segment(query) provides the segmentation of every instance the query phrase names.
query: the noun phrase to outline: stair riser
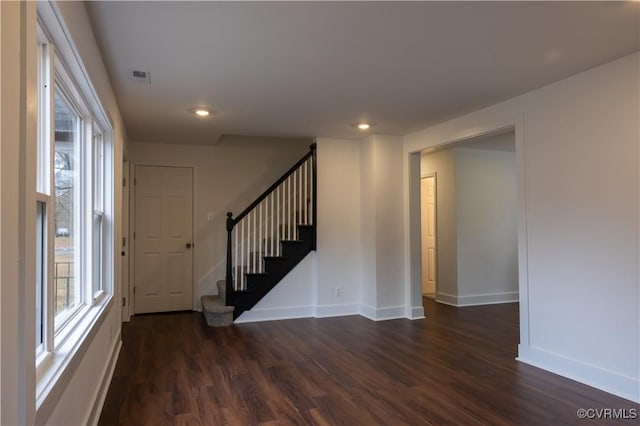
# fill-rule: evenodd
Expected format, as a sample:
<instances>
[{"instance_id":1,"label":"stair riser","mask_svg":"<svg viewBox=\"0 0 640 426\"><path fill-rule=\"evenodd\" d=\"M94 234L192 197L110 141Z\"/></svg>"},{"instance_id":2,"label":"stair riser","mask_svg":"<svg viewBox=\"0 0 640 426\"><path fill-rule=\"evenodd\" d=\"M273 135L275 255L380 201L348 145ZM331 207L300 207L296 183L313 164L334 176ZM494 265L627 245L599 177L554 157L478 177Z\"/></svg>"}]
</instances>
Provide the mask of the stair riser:
<instances>
[{"instance_id":1,"label":"stair riser","mask_svg":"<svg viewBox=\"0 0 640 426\"><path fill-rule=\"evenodd\" d=\"M272 275L282 277L295 266L295 262L288 258L266 258L265 261L265 271Z\"/></svg>"},{"instance_id":2,"label":"stair riser","mask_svg":"<svg viewBox=\"0 0 640 426\"><path fill-rule=\"evenodd\" d=\"M311 250L311 245L310 241L296 242L290 241L284 241L283 244L283 256L290 258L297 264L308 252L307 250Z\"/></svg>"}]
</instances>

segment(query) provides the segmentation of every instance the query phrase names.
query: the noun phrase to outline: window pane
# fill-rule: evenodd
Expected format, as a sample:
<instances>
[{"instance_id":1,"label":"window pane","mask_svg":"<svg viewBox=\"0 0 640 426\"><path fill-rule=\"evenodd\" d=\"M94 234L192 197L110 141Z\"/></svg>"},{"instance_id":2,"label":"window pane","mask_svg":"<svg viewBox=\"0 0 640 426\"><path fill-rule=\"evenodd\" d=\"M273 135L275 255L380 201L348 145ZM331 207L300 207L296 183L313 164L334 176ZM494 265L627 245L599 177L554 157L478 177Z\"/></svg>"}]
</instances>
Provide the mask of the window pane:
<instances>
[{"instance_id":1,"label":"window pane","mask_svg":"<svg viewBox=\"0 0 640 426\"><path fill-rule=\"evenodd\" d=\"M55 213L55 241L54 268L56 329L60 325L58 319L60 314L77 305L80 301L80 294L79 283L76 279L78 267L78 251L80 210L79 205L79 167L80 159L78 141L79 118L66 101L56 92L55 99L55 141L54 166Z\"/></svg>"},{"instance_id":2,"label":"window pane","mask_svg":"<svg viewBox=\"0 0 640 426\"><path fill-rule=\"evenodd\" d=\"M43 309L44 305L45 267L45 229L45 204L42 202L37 202L36 211L36 349L38 353L42 349L42 345L44 341L44 313Z\"/></svg>"}]
</instances>

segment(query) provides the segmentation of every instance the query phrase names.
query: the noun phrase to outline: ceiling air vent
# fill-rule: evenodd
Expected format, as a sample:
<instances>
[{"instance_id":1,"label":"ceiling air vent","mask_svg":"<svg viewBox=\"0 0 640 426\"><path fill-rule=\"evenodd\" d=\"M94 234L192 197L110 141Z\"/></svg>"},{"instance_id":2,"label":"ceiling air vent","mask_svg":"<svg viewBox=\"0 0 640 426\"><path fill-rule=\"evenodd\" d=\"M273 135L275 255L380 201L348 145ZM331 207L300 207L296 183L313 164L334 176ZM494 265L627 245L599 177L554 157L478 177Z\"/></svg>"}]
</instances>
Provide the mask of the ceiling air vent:
<instances>
[{"instance_id":1,"label":"ceiling air vent","mask_svg":"<svg viewBox=\"0 0 640 426\"><path fill-rule=\"evenodd\" d=\"M130 76L133 81L138 83L141 84L150 84L150 72L146 71L136 70L132 69L131 71L130 69Z\"/></svg>"}]
</instances>

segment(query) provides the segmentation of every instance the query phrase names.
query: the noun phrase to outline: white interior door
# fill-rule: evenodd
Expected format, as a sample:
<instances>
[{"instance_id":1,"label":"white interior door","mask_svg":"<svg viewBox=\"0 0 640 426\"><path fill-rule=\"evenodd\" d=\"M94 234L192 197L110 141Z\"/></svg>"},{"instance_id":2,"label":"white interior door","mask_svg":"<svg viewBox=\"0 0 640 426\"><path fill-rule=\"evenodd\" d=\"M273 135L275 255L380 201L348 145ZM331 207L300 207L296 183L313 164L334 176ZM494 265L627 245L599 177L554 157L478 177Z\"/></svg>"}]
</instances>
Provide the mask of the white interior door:
<instances>
[{"instance_id":1,"label":"white interior door","mask_svg":"<svg viewBox=\"0 0 640 426\"><path fill-rule=\"evenodd\" d=\"M421 226L422 232L422 284L423 294L434 294L436 283L436 223L435 219L436 199L435 177L427 177L421 179Z\"/></svg>"},{"instance_id":2,"label":"white interior door","mask_svg":"<svg viewBox=\"0 0 640 426\"><path fill-rule=\"evenodd\" d=\"M191 168L177 167L137 166L135 172L135 281L134 293L136 313L160 312L192 309L192 303L193 201L193 173Z\"/></svg>"}]
</instances>

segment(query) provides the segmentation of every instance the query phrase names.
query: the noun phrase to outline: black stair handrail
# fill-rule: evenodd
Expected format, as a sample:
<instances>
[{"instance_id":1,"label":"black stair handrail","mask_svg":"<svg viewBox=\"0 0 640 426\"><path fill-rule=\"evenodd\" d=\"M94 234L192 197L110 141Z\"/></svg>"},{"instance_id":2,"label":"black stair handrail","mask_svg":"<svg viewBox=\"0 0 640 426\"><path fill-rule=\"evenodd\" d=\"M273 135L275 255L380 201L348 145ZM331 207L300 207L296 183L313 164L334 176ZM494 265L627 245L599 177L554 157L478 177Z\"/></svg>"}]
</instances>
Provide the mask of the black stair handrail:
<instances>
[{"instance_id":1,"label":"black stair handrail","mask_svg":"<svg viewBox=\"0 0 640 426\"><path fill-rule=\"evenodd\" d=\"M273 184L266 190L253 202L236 217L233 221L234 226L247 215L257 206L281 184L312 156L314 157L314 164L315 162L315 156L316 144L314 143L310 145L310 151L304 156L286 172ZM315 167L313 167L313 174L314 178L313 181L315 181ZM228 215L232 212L227 212L227 217L233 217Z\"/></svg>"},{"instance_id":2,"label":"black stair handrail","mask_svg":"<svg viewBox=\"0 0 640 426\"><path fill-rule=\"evenodd\" d=\"M225 305L231 305L233 296L233 280L232 241L232 232L236 224L237 224L263 201L302 165L311 158L312 166L312 194L312 214L313 234L312 249L316 250L317 220L317 178L317 166L316 143L312 143L309 148L309 152L307 153L246 208L240 214L233 219L233 212L227 212L226 226L227 234L226 280Z\"/></svg>"}]
</instances>

